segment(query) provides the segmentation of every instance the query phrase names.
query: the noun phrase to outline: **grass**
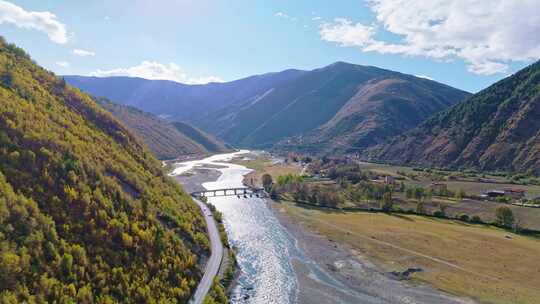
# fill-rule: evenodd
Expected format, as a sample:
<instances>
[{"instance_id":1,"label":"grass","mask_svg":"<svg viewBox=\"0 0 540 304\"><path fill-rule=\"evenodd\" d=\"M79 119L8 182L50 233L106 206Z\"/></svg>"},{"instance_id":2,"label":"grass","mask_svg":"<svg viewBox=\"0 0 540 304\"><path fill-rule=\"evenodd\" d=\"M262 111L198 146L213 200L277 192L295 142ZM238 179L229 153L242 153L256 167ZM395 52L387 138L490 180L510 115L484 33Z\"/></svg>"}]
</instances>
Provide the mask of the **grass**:
<instances>
[{"instance_id":1,"label":"grass","mask_svg":"<svg viewBox=\"0 0 540 304\"><path fill-rule=\"evenodd\" d=\"M468 297L483 303L537 303L540 298L540 264L537 259L540 254L540 240L528 237L511 234L497 228L454 221L408 215L390 215L378 213L354 213L326 211L315 208L303 208L290 203L279 204L294 220L335 241L349 245L361 254L373 261L386 271L403 270L410 267L421 267L424 271L414 275L414 280L426 282L441 290L455 295Z\"/></svg>"},{"instance_id":2,"label":"grass","mask_svg":"<svg viewBox=\"0 0 540 304\"><path fill-rule=\"evenodd\" d=\"M262 170L267 166L271 165L272 163L270 160L264 157L256 157L258 158L246 160L242 159L235 159L231 161L233 163L245 166L248 168L258 171Z\"/></svg>"},{"instance_id":3,"label":"grass","mask_svg":"<svg viewBox=\"0 0 540 304\"><path fill-rule=\"evenodd\" d=\"M245 176L244 179L247 183L251 183L253 180L253 184L257 186L261 186L261 179L262 175L266 174L270 174L275 182L276 178L281 175L292 174L300 174L302 168L298 164L294 164L276 163L266 156L262 155L263 156L258 156L253 159L246 160L240 159L236 159L230 162L237 164L242 165L254 170L254 171Z\"/></svg>"}]
</instances>

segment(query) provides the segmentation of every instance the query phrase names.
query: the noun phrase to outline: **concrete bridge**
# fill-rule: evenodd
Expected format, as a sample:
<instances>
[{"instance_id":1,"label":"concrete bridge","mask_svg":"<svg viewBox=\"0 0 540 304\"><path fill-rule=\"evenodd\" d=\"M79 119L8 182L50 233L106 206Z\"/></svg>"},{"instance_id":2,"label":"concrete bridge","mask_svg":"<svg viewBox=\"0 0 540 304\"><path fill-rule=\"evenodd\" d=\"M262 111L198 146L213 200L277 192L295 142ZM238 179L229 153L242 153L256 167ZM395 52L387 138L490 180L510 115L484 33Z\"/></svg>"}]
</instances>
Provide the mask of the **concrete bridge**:
<instances>
[{"instance_id":1,"label":"concrete bridge","mask_svg":"<svg viewBox=\"0 0 540 304\"><path fill-rule=\"evenodd\" d=\"M251 197L255 196L260 197L265 197L266 193L263 188L251 187L240 187L236 188L226 188L210 190L192 192L191 195L195 197L212 197L233 196L247 196Z\"/></svg>"}]
</instances>

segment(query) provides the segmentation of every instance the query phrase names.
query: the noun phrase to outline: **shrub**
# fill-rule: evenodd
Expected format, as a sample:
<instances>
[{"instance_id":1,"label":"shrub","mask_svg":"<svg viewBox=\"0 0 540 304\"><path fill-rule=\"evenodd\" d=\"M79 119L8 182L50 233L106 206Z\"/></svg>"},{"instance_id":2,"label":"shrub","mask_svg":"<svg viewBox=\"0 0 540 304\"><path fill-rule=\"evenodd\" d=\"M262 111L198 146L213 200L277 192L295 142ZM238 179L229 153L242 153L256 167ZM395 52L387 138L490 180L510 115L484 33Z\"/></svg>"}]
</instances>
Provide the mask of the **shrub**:
<instances>
[{"instance_id":1,"label":"shrub","mask_svg":"<svg viewBox=\"0 0 540 304\"><path fill-rule=\"evenodd\" d=\"M482 219L479 217L481 216L475 215L473 217L472 215L471 222L474 223L479 223L479 224L483 223Z\"/></svg>"},{"instance_id":2,"label":"shrub","mask_svg":"<svg viewBox=\"0 0 540 304\"><path fill-rule=\"evenodd\" d=\"M496 202L503 203L509 203L510 199L508 197L500 196L502 197L498 197L496 198Z\"/></svg>"},{"instance_id":3,"label":"shrub","mask_svg":"<svg viewBox=\"0 0 540 304\"><path fill-rule=\"evenodd\" d=\"M444 218L446 217L444 213L442 211L438 210L439 211L435 211L433 214L433 216L440 218Z\"/></svg>"},{"instance_id":4,"label":"shrub","mask_svg":"<svg viewBox=\"0 0 540 304\"><path fill-rule=\"evenodd\" d=\"M471 219L470 218L467 214L461 214L459 217L460 220L463 221L467 222Z\"/></svg>"}]
</instances>

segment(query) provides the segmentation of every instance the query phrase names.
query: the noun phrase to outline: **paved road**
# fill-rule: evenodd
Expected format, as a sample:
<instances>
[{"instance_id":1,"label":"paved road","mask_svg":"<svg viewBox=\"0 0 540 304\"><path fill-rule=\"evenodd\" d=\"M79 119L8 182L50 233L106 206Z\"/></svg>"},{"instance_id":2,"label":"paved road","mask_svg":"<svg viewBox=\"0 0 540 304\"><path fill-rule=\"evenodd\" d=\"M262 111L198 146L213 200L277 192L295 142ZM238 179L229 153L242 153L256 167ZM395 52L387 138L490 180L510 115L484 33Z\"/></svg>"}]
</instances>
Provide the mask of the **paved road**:
<instances>
[{"instance_id":1,"label":"paved road","mask_svg":"<svg viewBox=\"0 0 540 304\"><path fill-rule=\"evenodd\" d=\"M213 217L211 212L205 204L198 200L194 199L201 209L205 218L207 225L208 233L211 245L211 255L206 265L203 277L199 284L195 293L189 303L197 304L201 304L209 291L214 279L218 272L223 255L223 246L215 220Z\"/></svg>"}]
</instances>

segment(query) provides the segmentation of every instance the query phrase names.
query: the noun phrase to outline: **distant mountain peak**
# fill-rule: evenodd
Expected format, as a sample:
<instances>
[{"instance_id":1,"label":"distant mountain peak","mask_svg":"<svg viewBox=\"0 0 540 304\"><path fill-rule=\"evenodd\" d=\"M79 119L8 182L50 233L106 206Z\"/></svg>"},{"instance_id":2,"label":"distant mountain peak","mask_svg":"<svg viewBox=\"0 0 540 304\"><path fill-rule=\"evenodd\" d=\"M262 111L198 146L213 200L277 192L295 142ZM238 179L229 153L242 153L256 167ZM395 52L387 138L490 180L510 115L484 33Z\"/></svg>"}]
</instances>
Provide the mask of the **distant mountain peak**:
<instances>
[{"instance_id":1,"label":"distant mountain peak","mask_svg":"<svg viewBox=\"0 0 540 304\"><path fill-rule=\"evenodd\" d=\"M363 66L359 65L343 61L337 61L335 62L330 64L319 69L318 70L332 69L341 68L352 68L361 67Z\"/></svg>"},{"instance_id":2,"label":"distant mountain peak","mask_svg":"<svg viewBox=\"0 0 540 304\"><path fill-rule=\"evenodd\" d=\"M328 66L344 66L342 65L348 66L352 66L356 64L349 63L344 61L337 61L333 63Z\"/></svg>"}]
</instances>

